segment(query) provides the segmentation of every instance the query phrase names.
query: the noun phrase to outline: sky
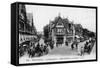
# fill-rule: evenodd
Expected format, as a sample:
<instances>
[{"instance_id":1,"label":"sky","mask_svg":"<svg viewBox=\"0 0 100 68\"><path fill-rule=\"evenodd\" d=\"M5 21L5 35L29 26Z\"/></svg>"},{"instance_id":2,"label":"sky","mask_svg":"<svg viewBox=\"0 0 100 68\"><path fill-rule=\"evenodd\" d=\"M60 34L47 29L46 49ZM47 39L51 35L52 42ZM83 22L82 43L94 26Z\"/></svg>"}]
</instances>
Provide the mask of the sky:
<instances>
[{"instance_id":1,"label":"sky","mask_svg":"<svg viewBox=\"0 0 100 68\"><path fill-rule=\"evenodd\" d=\"M63 7L51 6L47 6L33 5L26 5L26 12L29 13L33 13L33 21L35 26L38 32L39 31L43 31L43 27L47 24L49 24L49 21L53 21L55 18L56 17L60 14L61 17L63 18L67 18L70 20L68 21L73 21L75 25L76 24L80 24L84 27L82 28L86 28L91 31L96 32L96 10L92 8L93 9L89 8L82 8L68 7Z\"/></svg>"}]
</instances>

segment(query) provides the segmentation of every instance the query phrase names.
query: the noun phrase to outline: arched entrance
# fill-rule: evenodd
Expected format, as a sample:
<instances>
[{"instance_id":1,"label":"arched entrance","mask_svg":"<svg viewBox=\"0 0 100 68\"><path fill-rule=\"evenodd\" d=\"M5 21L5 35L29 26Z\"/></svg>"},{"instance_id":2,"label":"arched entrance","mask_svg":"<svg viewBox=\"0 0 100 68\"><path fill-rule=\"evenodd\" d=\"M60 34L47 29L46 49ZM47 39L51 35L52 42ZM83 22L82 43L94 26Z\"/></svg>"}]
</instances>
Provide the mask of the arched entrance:
<instances>
[{"instance_id":1,"label":"arched entrance","mask_svg":"<svg viewBox=\"0 0 100 68\"><path fill-rule=\"evenodd\" d=\"M56 35L56 46L61 46L64 42L64 35Z\"/></svg>"}]
</instances>

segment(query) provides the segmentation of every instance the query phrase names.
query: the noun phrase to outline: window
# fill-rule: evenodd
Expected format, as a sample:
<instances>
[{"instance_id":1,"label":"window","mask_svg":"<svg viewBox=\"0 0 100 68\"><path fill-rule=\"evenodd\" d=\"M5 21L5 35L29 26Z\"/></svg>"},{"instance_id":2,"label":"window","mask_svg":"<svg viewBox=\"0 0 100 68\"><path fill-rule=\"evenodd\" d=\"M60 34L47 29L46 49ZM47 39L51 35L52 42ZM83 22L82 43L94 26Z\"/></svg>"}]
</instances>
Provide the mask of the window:
<instances>
[{"instance_id":1,"label":"window","mask_svg":"<svg viewBox=\"0 0 100 68\"><path fill-rule=\"evenodd\" d=\"M62 29L57 29L58 34L59 33L63 33L64 30Z\"/></svg>"}]
</instances>

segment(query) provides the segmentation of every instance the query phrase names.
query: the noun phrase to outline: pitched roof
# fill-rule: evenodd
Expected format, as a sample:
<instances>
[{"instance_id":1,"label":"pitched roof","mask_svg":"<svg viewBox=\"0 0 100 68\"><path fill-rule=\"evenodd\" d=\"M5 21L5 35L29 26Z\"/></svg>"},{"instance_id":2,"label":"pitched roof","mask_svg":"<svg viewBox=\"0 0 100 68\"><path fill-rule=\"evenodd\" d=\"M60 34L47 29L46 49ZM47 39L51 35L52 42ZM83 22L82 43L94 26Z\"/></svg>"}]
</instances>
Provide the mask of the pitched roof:
<instances>
[{"instance_id":1,"label":"pitched roof","mask_svg":"<svg viewBox=\"0 0 100 68\"><path fill-rule=\"evenodd\" d=\"M68 28L68 24L70 24L68 19L66 18L62 19L59 15L58 17L56 17L54 21L50 22L53 24L51 25L55 25L51 28L56 28L54 27L58 24L56 23L59 23L60 20L62 24L63 22L64 27L67 28Z\"/></svg>"}]
</instances>

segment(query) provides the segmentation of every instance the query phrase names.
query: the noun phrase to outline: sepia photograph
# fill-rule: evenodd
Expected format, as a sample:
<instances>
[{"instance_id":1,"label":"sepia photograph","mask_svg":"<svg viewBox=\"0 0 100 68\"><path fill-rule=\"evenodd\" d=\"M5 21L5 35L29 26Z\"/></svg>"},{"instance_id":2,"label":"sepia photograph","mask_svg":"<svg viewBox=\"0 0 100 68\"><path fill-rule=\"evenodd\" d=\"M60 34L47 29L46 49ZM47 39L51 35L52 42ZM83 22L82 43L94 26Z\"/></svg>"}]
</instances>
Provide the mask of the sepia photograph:
<instances>
[{"instance_id":1,"label":"sepia photograph","mask_svg":"<svg viewBox=\"0 0 100 68\"><path fill-rule=\"evenodd\" d=\"M63 62L68 61L66 62L73 61L77 61L92 60L96 60L96 45L97 47L96 38L97 37L96 30L96 9L94 8L87 8L81 7L83 8L77 7L69 7L55 6L45 5L19 4L18 11L18 30L19 34L18 41L19 43L18 50L19 64L37 63L56 62Z\"/></svg>"}]
</instances>

